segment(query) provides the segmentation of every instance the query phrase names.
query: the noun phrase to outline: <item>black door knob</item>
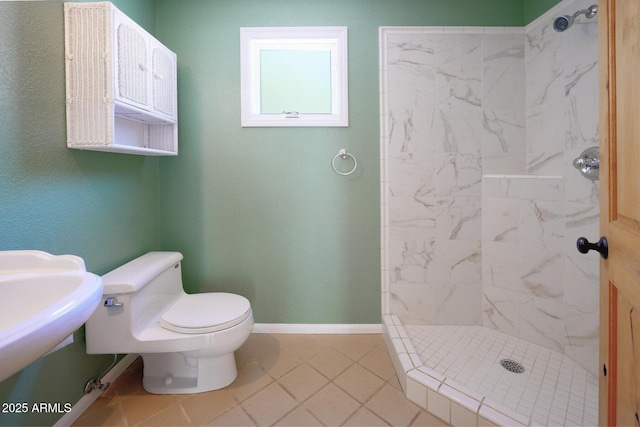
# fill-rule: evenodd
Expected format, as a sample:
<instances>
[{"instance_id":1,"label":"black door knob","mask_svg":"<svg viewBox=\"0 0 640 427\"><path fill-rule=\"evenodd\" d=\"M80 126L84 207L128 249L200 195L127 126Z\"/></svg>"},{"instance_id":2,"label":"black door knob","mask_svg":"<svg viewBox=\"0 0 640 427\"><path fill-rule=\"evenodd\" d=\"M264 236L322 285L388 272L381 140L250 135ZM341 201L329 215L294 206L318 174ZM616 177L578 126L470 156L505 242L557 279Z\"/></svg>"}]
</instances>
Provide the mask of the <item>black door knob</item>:
<instances>
[{"instance_id":1,"label":"black door knob","mask_svg":"<svg viewBox=\"0 0 640 427\"><path fill-rule=\"evenodd\" d=\"M579 252L585 254L589 252L589 250L595 250L600 253L600 254L603 259L607 259L608 255L608 243L606 237L602 237L595 243L590 243L585 237L581 237L577 239L577 248Z\"/></svg>"}]
</instances>

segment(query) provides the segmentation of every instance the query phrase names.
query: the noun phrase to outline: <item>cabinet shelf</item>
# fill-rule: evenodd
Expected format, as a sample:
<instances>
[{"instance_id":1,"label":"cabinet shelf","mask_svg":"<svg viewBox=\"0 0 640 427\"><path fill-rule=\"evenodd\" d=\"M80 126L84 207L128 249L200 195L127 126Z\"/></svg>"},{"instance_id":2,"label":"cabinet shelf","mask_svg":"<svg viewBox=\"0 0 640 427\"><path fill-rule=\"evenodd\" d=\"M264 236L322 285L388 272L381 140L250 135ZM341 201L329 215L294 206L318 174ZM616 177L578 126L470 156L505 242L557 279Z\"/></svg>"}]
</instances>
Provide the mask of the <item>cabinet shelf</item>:
<instances>
[{"instance_id":1,"label":"cabinet shelf","mask_svg":"<svg viewBox=\"0 0 640 427\"><path fill-rule=\"evenodd\" d=\"M109 2L83 3L66 2L64 6L65 14L65 47L67 142L69 148L147 155L178 155L177 122L177 56Z\"/></svg>"}]
</instances>

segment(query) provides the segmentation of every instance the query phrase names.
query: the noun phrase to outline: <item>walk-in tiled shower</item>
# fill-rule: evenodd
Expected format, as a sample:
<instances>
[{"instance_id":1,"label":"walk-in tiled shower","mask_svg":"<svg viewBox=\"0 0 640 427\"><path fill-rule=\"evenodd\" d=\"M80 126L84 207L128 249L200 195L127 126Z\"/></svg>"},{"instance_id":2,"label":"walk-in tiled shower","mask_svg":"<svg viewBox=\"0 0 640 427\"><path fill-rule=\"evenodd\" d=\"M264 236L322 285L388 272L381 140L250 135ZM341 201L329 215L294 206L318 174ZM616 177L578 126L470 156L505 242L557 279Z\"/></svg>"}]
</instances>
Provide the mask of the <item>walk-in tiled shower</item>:
<instances>
[{"instance_id":1,"label":"walk-in tiled shower","mask_svg":"<svg viewBox=\"0 0 640 427\"><path fill-rule=\"evenodd\" d=\"M384 27L380 29L382 254L382 304L389 345L403 343L396 353L414 356L397 357L398 366L412 367L403 385L408 386L425 371L441 382L425 379L427 389L442 397L428 386L454 381L482 402L493 402L524 424L597 424L597 401L593 401L598 361L598 254L578 254L574 243L579 236L598 236L598 182L584 178L571 164L585 148L598 145L597 19L578 20L562 34L553 30L553 18L587 8L592 4L583 0L565 0L525 28L469 27ZM495 371L505 376L529 377L543 368L526 365L523 375L505 371L497 360L485 375L470 366L479 359L478 352L467 362L442 359L436 363L440 368L458 363L469 364L464 375L434 368L434 336L445 337L462 333L465 342L482 343L480 336L496 336L493 342L513 342L565 367L584 385L580 422L577 417L577 394L569 394L562 421L559 417L560 409L541 415L548 391L521 391L527 403L515 403L466 377L472 370L489 384ZM453 422L451 406L445 421ZM537 393L540 404L530 397Z\"/></svg>"}]
</instances>

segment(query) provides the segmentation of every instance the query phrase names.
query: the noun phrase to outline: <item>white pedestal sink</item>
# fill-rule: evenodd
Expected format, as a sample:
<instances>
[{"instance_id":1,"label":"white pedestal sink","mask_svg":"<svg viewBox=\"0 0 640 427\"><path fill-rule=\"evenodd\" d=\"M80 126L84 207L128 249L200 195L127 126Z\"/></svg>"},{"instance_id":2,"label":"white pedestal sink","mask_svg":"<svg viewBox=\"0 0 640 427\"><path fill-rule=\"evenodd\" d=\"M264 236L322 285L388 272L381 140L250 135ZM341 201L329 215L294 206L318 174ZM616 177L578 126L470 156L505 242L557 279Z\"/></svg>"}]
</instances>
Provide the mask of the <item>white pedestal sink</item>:
<instances>
[{"instance_id":1,"label":"white pedestal sink","mask_svg":"<svg viewBox=\"0 0 640 427\"><path fill-rule=\"evenodd\" d=\"M83 259L72 255L55 256L41 251L0 251L0 361L0 381L4 380L25 367L55 347L84 324L100 302L102 294L102 281L100 277L86 271Z\"/></svg>"}]
</instances>

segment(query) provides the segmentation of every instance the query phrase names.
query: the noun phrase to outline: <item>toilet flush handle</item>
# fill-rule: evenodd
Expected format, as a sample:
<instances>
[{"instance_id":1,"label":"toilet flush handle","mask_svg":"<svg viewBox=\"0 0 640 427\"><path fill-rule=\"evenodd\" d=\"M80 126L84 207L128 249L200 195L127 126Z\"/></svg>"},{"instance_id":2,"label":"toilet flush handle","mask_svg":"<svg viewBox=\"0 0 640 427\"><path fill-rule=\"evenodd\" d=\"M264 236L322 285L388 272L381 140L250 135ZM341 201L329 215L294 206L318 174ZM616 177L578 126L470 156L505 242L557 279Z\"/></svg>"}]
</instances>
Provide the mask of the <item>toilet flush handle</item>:
<instances>
[{"instance_id":1,"label":"toilet flush handle","mask_svg":"<svg viewBox=\"0 0 640 427\"><path fill-rule=\"evenodd\" d=\"M119 302L118 301L116 298L110 297L105 300L104 305L106 307L119 307L123 305L123 303Z\"/></svg>"}]
</instances>

